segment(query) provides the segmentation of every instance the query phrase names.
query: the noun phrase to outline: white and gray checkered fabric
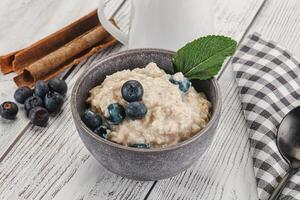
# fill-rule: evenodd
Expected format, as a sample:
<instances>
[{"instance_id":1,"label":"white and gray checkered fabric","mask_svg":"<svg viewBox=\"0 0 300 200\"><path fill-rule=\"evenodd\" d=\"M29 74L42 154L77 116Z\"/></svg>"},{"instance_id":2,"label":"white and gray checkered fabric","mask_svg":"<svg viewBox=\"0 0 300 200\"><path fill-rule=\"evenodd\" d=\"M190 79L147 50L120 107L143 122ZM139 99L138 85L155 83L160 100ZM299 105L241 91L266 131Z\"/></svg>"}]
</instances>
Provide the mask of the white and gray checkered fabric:
<instances>
[{"instance_id":1,"label":"white and gray checkered fabric","mask_svg":"<svg viewBox=\"0 0 300 200\"><path fill-rule=\"evenodd\" d=\"M263 40L259 34L255 33L247 38L247 40L239 49L232 61L240 94L243 111L247 122L253 158L254 170L256 177L259 198L264 200L268 198L288 169L288 165L281 156L277 148L275 140L277 132L277 127L285 115L292 109L300 105L300 63L285 50L274 42ZM293 176L279 199L289 200L300 199L300 172Z\"/></svg>"}]
</instances>

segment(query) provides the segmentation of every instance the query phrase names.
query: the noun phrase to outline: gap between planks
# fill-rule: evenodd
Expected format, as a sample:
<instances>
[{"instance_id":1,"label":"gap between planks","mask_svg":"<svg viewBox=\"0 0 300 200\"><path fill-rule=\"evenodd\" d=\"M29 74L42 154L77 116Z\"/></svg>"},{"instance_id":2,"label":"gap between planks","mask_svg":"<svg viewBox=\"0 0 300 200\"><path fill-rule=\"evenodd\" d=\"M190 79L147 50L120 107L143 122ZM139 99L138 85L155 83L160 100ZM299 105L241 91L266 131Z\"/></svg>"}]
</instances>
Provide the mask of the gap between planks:
<instances>
[{"instance_id":1,"label":"gap between planks","mask_svg":"<svg viewBox=\"0 0 300 200\"><path fill-rule=\"evenodd\" d=\"M292 52L299 57L299 37L300 27L299 23L300 17L300 12L299 8L300 4L299 0L292 0L287 2L279 1L266 1L262 10L248 31L248 33L259 32L266 39L270 39L277 42L281 45L289 48L288 50ZM227 191L221 186L226 185L231 185L240 181L235 180L231 180L231 182L227 180L228 176L221 175L221 179L216 175L212 178L207 178L207 174L203 174L203 179L212 179L209 181L206 180L201 182L200 188L198 193L194 193L194 198L201 199L210 199L213 193L215 193L214 199L226 198L224 194ZM189 198L188 193L193 193L192 189L187 192L183 189L191 189L186 186L186 184L192 184L188 177L182 180L179 178L174 178L171 183L156 185L156 190L153 195L148 198L151 199L158 199L159 197L163 199L171 199L176 196L179 199ZM231 145L237 145L234 143L227 143L229 142L218 138L219 142L223 142L227 146L227 151L235 154L239 151L245 150L238 154L244 155L238 159L240 159L252 161L252 157L249 152L245 152L247 148L241 149L237 146L234 152L228 148ZM233 84L235 80L230 68L227 68L221 79L222 84L227 82ZM234 126L241 126L240 122L230 122L231 125L234 131L239 132L247 137L245 121L243 123L244 129ZM238 96L237 91L234 91L234 96L230 95L225 98L226 106L230 106L234 105L232 102L237 100ZM238 198L236 192L241 193L241 191L238 191L239 187L237 187L231 191L232 193L229 199L252 199L254 196L249 196L242 198ZM236 106L228 108L237 110L230 115L239 115L243 118L240 108L240 103L238 100L239 107ZM185 182L185 186L176 187L176 184L180 181ZM222 162L217 160L223 157L219 157L215 161L217 164ZM227 97L235 98L235 100L226 100ZM232 77L224 78L224 76L228 76L230 72ZM247 175L248 171L243 171L243 175ZM242 141L245 143L249 146L249 141ZM172 191L166 194L170 187ZM236 176L232 179L237 179L240 177ZM223 120L221 126L226 123ZM228 159L226 164L231 163ZM294 193L292 196L300 195ZM228 87L229 92L232 87ZM226 115L221 118L227 118ZM195 172L198 169L194 167ZM221 86L227 89L226 86ZM227 167L220 169L227 169ZM217 145L213 145L217 148ZM208 160L212 160L209 157ZM242 168L240 166L235 167ZM235 85L235 90L237 89Z\"/></svg>"},{"instance_id":2,"label":"gap between planks","mask_svg":"<svg viewBox=\"0 0 300 200\"><path fill-rule=\"evenodd\" d=\"M242 43L249 33L250 30L252 26L255 22L257 19L259 15L263 9L265 5L268 0L263 0L262 4L261 5L257 11L254 17L246 29L245 33L242 36L239 42L238 43L238 49ZM229 64L230 64L232 59L231 59L225 64L224 68L222 68L218 75L217 79L219 80L220 79L227 68Z\"/></svg>"},{"instance_id":3,"label":"gap between planks","mask_svg":"<svg viewBox=\"0 0 300 200\"><path fill-rule=\"evenodd\" d=\"M151 187L154 188L154 187L155 186ZM149 192L149 194L150 194L150 193Z\"/></svg>"},{"instance_id":4,"label":"gap between planks","mask_svg":"<svg viewBox=\"0 0 300 200\"><path fill-rule=\"evenodd\" d=\"M244 38L248 35L249 31L259 15L265 5L267 0L264 0L255 14L253 18L247 27L245 32L242 36L238 43L238 47L240 47L240 46L244 40ZM232 59L229 59L225 64L224 66L219 73L217 77L217 80L219 80L222 76L224 72L225 72L227 68L230 64ZM149 197L154 188L158 181L155 181L149 191L146 195L144 199L145 200L147 200Z\"/></svg>"},{"instance_id":5,"label":"gap between planks","mask_svg":"<svg viewBox=\"0 0 300 200\"><path fill-rule=\"evenodd\" d=\"M14 146L20 139L28 129L31 125L29 121L24 128L20 132L17 136L11 143L8 147L3 153L4 154L0 155L0 164L6 156L11 150ZM124 4L125 4L126 0L121 0L121 1L118 5L116 9L112 12L111 17L115 17L118 13ZM75 65L61 75L62 79L66 80L73 71L78 65ZM80 64L82 64L86 61L84 61ZM113 0L109 0L111 1Z\"/></svg>"}]
</instances>

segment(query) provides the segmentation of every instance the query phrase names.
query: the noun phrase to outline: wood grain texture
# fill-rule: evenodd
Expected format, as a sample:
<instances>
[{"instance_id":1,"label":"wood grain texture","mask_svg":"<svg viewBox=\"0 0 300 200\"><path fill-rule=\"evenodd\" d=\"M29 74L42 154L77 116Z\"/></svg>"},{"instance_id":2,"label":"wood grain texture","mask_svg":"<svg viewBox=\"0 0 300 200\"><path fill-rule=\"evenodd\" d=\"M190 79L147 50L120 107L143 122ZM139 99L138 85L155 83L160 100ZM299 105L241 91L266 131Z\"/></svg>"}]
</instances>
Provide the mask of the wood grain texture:
<instances>
[{"instance_id":1,"label":"wood grain texture","mask_svg":"<svg viewBox=\"0 0 300 200\"><path fill-rule=\"evenodd\" d=\"M140 182L127 180L112 174L108 172L103 168L94 160L83 146L77 134L71 118L69 105L67 103L64 109L56 119L52 119L49 126L45 129L35 128L29 125L20 139L13 147L0 165L0 199L20 198L31 199L41 198L70 199L143 199L147 194L153 182ZM247 15L237 14L234 10L230 10L228 4L232 4L233 0L228 0L228 2L217 7L218 16L220 28L220 32L233 36L236 38L241 38L260 6L262 1L255 1L253 4L248 2L243 4L239 3L240 8L235 8L236 10L243 9L248 11ZM92 57L85 63L80 66L69 76L68 83L71 89L78 76L87 68L91 66L95 57ZM190 181L195 180L189 183L190 188L197 189L200 176L198 172L192 169L178 176L181 177L188 175ZM154 198L153 194L157 193L159 198L160 197L158 188L163 184L171 186L176 190L176 185L172 186L172 181L179 177L172 179L158 182L150 194L150 198ZM214 174L207 174L205 178L209 189L215 189L214 184L209 184ZM119 19L129 19L127 12L121 12ZM231 21L234 25L236 32L231 33L228 21ZM204 174L210 171L205 168L212 165L206 165L201 169ZM223 136L223 140L229 140L235 137ZM218 182L218 184L226 192L230 191ZM225 161L230 162L236 157L229 157ZM100 57L108 55L109 51L98 56ZM129 5L125 4L124 10L129 10ZM248 158L243 160L245 166L248 160ZM217 156L217 152L211 151ZM212 190L211 195L216 194ZM215 165L224 164L220 162ZM168 191L173 191L171 187ZM160 199L165 199L162 195Z\"/></svg>"},{"instance_id":2,"label":"wood grain texture","mask_svg":"<svg viewBox=\"0 0 300 200\"><path fill-rule=\"evenodd\" d=\"M267 1L265 6L260 15L249 31L250 33L257 32L261 34L263 38L268 40L272 40L280 45L294 56L300 62L300 39L299 41L300 33L300 0L290 0L288 1ZM294 196L297 200L299 197L299 189L297 194L297 192L294 193Z\"/></svg>"},{"instance_id":3,"label":"wood grain texture","mask_svg":"<svg viewBox=\"0 0 300 200\"><path fill-rule=\"evenodd\" d=\"M43 1L39 0L34 1L22 0L18 1L18 3L13 3L9 0L0 1L0 47L0 55L23 48L48 35L56 31L97 8L98 0L90 0L88 4L83 0L68 0L64 1L56 0ZM20 110L16 121L11 121L0 118L0 159L10 147L23 133L24 129L28 128L28 120L24 112L23 106L19 106ZM4 76L1 72L0 74L0 103L7 101L13 101L13 94L17 87L11 79L16 75L12 73ZM112 14L120 3L120 0L111 0L106 2L108 3L107 14ZM127 25L128 20L124 23Z\"/></svg>"},{"instance_id":4,"label":"wood grain texture","mask_svg":"<svg viewBox=\"0 0 300 200\"><path fill-rule=\"evenodd\" d=\"M223 74L219 81L223 92L223 112L215 141L203 158L191 169L183 175L172 179L170 182L166 181L158 182L148 199L257 199L256 192L252 185L253 173L251 170L252 164L251 155L249 151L248 136L239 101L237 90L232 72L232 67L230 64ZM267 1L263 8L247 33L260 32L265 38L273 40L284 46L291 52L298 57L300 56L299 50L300 12L299 8L300 2L296 0L290 1ZM190 177L194 177L189 179L189 173L195 173Z\"/></svg>"},{"instance_id":5,"label":"wood grain texture","mask_svg":"<svg viewBox=\"0 0 300 200\"><path fill-rule=\"evenodd\" d=\"M218 77L223 95L223 108L221 117L215 138L212 144L203 157L193 166L188 170L180 175L169 180L158 181L151 193L148 199L207 199L211 200L220 199L243 199L256 200L257 196L255 180L253 172L252 159L249 150L248 136L244 117L243 117L237 90L232 72L228 67L222 75ZM224 19L224 24L217 27L219 33L228 35L239 41L243 38L245 32L239 31L234 32L233 30L242 30L241 26L246 26L245 31L256 15L258 10L263 6L264 1L250 2L246 5L236 1L233 1L228 4L227 11L232 9L239 10L241 15L234 15ZM248 16L252 14L251 21L245 21L241 16ZM245 14L247 5L253 8L248 10L257 12ZM231 26L227 21L232 21L233 17L235 24ZM226 25L230 27L229 30L225 29ZM219 18L225 15L221 15L216 16Z\"/></svg>"},{"instance_id":6,"label":"wood grain texture","mask_svg":"<svg viewBox=\"0 0 300 200\"><path fill-rule=\"evenodd\" d=\"M135 182L117 176L108 172L93 159L83 145L77 133L70 114L70 105L66 103L62 111L57 118L51 118L48 128L44 129L31 126L6 157L0 165L0 199L16 199L20 198L29 199L41 199L39 198L51 199L57 195L57 199L80 199L87 195L94 186L101 186L101 195L102 199L113 199L117 198L122 199L128 196L133 198L138 195L145 195L152 183ZM82 66L78 72L76 71L70 75L69 86L71 90L76 79L89 67L93 64L94 57L92 57ZM121 46L117 46L104 54L100 54L98 58L102 58L112 52L118 51ZM92 191L97 194L97 188ZM60 194L62 188L64 192Z\"/></svg>"},{"instance_id":7,"label":"wood grain texture","mask_svg":"<svg viewBox=\"0 0 300 200\"><path fill-rule=\"evenodd\" d=\"M227 69L219 81L223 95L223 107L222 114L215 138L212 144L203 157L191 168L182 174L169 180L158 181L149 198L150 199L209 199L213 200L220 199L253 199L257 199L256 192L256 187L252 165L252 159L249 150L248 138L245 121L241 112L241 106L237 94L237 89L232 74Z\"/></svg>"},{"instance_id":8,"label":"wood grain texture","mask_svg":"<svg viewBox=\"0 0 300 200\"><path fill-rule=\"evenodd\" d=\"M0 165L0 199L38 199L42 197L48 199L144 199L154 182L143 182L131 181L112 174L99 165L90 155L79 140L70 116L69 106L67 103L59 117L51 120L50 125L47 129L40 129L29 126L20 139L14 146ZM158 180L147 199L257 199L251 159L245 122L240 110L240 106L230 64L219 79L222 88L223 96L223 112L217 134L213 144L199 162L185 172L171 179L159 181ZM249 32L257 31L287 47L298 56L299 43L298 39L299 29L299 1L293 0L287 2L273 1L268 1L258 16ZM236 39L240 40L263 2L258 0L249 2L232 0L220 1L217 5L217 25L218 32L232 36ZM71 88L77 78L83 72L86 67L90 67L95 58L94 56L74 70L67 81ZM106 56L110 53L119 50L121 46L117 47L97 56ZM128 19L128 15L125 11L119 17ZM129 28L125 22L121 27ZM128 4L124 7L128 9Z\"/></svg>"},{"instance_id":9,"label":"wood grain texture","mask_svg":"<svg viewBox=\"0 0 300 200\"><path fill-rule=\"evenodd\" d=\"M284 47L290 52L297 57L300 58L300 39L299 41L300 35L300 0L278 1L267 1L262 11L253 25L249 31L249 33L257 32L261 34L265 39L272 40Z\"/></svg>"},{"instance_id":10,"label":"wood grain texture","mask_svg":"<svg viewBox=\"0 0 300 200\"><path fill-rule=\"evenodd\" d=\"M90 155L83 145L79 138L72 120L70 108L70 104L65 104L63 110L57 117L50 120L48 128L44 129L27 125L27 127L15 146L11 150L6 158L16 157L11 162L5 159L0 163L0 187L2 191L0 195L0 199L51 199L55 197L58 199L81 199L90 194L92 199L95 193L103 199L115 199L138 198L139 195L145 196L153 183L134 182L117 176L107 171L96 162ZM74 83L80 75L93 65L93 60L98 60L112 53L120 50L122 46L118 45L98 55L95 55L83 62L72 72L67 80L70 89L66 99L69 103L69 94ZM126 31L129 18L121 12L116 18L120 28ZM11 176L14 172L22 177ZM17 130L23 130L20 126ZM62 187L67 183L66 187ZM18 159L16 155L20 156Z\"/></svg>"},{"instance_id":11,"label":"wood grain texture","mask_svg":"<svg viewBox=\"0 0 300 200\"><path fill-rule=\"evenodd\" d=\"M13 3L9 0L1 0L0 5L1 10L0 17L0 45L1 43L0 55L23 48L62 28L71 22L88 13L97 7L98 1L96 0L91 0L87 3L83 0L66 0L62 1L56 0L23 0Z\"/></svg>"}]
</instances>

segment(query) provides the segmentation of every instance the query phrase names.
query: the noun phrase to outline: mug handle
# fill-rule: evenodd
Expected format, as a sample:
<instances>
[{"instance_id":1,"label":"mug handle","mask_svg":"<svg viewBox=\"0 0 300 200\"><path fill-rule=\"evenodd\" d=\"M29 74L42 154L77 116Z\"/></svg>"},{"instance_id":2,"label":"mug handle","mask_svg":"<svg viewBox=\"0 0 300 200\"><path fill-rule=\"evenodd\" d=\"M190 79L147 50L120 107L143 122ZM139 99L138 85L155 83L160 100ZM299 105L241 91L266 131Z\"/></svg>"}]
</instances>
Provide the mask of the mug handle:
<instances>
[{"instance_id":1,"label":"mug handle","mask_svg":"<svg viewBox=\"0 0 300 200\"><path fill-rule=\"evenodd\" d=\"M128 36L113 25L106 17L104 13L105 5L103 0L98 1L100 2L97 11L98 17L100 21L100 22L105 29L113 36L119 41L123 44L127 46L128 46L128 40L129 42Z\"/></svg>"}]
</instances>

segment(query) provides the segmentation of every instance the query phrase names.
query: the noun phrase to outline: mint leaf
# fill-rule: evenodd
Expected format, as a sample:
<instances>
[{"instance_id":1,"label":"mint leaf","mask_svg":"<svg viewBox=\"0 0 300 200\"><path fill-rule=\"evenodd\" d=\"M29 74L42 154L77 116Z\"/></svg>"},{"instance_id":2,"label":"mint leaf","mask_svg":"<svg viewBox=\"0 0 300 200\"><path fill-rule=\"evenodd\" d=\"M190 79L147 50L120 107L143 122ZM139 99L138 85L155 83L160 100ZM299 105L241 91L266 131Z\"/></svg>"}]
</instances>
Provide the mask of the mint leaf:
<instances>
[{"instance_id":1,"label":"mint leaf","mask_svg":"<svg viewBox=\"0 0 300 200\"><path fill-rule=\"evenodd\" d=\"M215 35L210 36L202 37L189 43L179 50L173 58L174 72L182 72L187 78L192 79L206 80L211 78L218 73L222 66L227 56L232 56L236 50L237 46L237 42L228 37Z\"/></svg>"}]
</instances>

